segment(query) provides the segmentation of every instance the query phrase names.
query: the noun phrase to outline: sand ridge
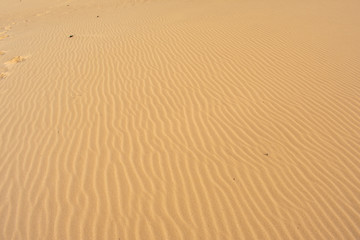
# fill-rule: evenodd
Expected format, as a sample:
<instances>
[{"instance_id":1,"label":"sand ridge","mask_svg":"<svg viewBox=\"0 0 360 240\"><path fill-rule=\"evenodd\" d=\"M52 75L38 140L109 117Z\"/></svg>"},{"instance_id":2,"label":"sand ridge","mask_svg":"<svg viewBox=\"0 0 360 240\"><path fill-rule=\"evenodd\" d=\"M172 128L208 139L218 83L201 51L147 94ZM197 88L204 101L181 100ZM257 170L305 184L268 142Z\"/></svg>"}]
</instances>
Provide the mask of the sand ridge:
<instances>
[{"instance_id":1,"label":"sand ridge","mask_svg":"<svg viewBox=\"0 0 360 240\"><path fill-rule=\"evenodd\" d=\"M0 233L1 239L358 239L360 216L360 165L360 103L359 66L360 18L355 10L359 4L355 1L332 1L325 5L320 1L288 2L280 0L262 1L205 1L123 0L89 1L81 0L65 1L24 0L20 3L10 2L0 20L0 40Z\"/></svg>"}]
</instances>

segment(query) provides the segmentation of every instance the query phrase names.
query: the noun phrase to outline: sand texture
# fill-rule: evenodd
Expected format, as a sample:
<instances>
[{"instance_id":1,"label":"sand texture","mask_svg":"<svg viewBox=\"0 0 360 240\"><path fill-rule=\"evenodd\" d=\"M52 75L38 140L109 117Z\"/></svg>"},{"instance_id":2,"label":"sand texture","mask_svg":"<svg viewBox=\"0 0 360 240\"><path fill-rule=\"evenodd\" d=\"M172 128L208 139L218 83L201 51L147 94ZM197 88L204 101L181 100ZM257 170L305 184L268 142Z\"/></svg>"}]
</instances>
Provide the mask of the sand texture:
<instances>
[{"instance_id":1,"label":"sand texture","mask_svg":"<svg viewBox=\"0 0 360 240\"><path fill-rule=\"evenodd\" d=\"M360 239L360 2L349 0L320 1L245 0L0 0L0 240L181 240L283 239L319 240Z\"/></svg>"}]
</instances>

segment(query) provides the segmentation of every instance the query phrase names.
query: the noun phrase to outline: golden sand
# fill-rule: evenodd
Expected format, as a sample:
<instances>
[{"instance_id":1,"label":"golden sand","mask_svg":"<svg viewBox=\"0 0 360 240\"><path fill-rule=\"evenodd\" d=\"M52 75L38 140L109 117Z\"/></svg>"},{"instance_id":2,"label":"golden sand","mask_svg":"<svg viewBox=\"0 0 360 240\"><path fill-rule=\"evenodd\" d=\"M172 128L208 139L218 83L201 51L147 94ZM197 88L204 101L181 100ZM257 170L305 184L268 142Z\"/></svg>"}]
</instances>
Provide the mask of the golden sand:
<instances>
[{"instance_id":1,"label":"golden sand","mask_svg":"<svg viewBox=\"0 0 360 240\"><path fill-rule=\"evenodd\" d=\"M0 8L0 239L11 240L80 240L239 239L360 239L360 26L359 1L219 0L50 0L1 0Z\"/></svg>"}]
</instances>

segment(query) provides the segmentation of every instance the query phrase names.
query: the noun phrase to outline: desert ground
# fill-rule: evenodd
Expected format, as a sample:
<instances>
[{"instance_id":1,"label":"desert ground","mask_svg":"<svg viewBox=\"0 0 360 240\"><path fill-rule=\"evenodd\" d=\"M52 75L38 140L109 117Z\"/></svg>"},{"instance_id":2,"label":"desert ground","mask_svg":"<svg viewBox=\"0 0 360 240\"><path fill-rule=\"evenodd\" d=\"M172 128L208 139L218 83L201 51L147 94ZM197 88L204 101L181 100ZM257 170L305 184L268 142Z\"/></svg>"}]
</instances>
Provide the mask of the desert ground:
<instances>
[{"instance_id":1,"label":"desert ground","mask_svg":"<svg viewBox=\"0 0 360 240\"><path fill-rule=\"evenodd\" d=\"M303 0L75 0L0 0L0 240L195 240L282 239L321 240L360 239L360 2L356 0Z\"/></svg>"}]
</instances>

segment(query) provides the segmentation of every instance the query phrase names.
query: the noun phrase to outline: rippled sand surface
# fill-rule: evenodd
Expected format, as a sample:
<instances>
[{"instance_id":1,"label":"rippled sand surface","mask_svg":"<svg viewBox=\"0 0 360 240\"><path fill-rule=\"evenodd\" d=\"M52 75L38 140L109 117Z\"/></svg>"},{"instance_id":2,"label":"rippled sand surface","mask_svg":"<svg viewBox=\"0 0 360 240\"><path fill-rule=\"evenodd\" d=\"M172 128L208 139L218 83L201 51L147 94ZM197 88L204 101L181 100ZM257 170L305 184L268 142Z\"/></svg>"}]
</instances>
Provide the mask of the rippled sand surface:
<instances>
[{"instance_id":1,"label":"rippled sand surface","mask_svg":"<svg viewBox=\"0 0 360 240\"><path fill-rule=\"evenodd\" d=\"M0 4L0 239L11 240L78 240L241 239L360 239L360 1L214 0L24 0L20 1L2 0Z\"/></svg>"}]
</instances>

